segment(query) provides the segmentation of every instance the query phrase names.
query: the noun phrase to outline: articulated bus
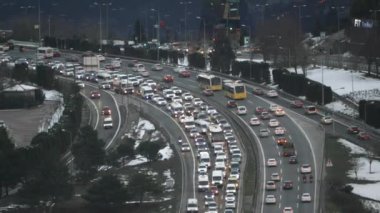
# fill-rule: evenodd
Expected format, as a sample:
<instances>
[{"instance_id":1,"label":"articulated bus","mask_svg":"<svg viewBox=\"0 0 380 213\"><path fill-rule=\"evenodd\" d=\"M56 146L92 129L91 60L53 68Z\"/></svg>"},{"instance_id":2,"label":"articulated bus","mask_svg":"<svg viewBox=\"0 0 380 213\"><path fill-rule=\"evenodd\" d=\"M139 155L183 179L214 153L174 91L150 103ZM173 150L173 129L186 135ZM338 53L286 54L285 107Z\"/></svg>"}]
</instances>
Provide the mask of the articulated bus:
<instances>
[{"instance_id":1,"label":"articulated bus","mask_svg":"<svg viewBox=\"0 0 380 213\"><path fill-rule=\"evenodd\" d=\"M236 83L228 83L224 85L225 95L225 96L235 100L239 100L246 99L247 95L246 88L244 84L242 83L238 83L234 82Z\"/></svg>"},{"instance_id":2,"label":"articulated bus","mask_svg":"<svg viewBox=\"0 0 380 213\"><path fill-rule=\"evenodd\" d=\"M204 89L209 89L215 91L223 90L222 89L222 82L220 77L213 75L204 74L200 74L197 76L197 80L199 83L201 88Z\"/></svg>"}]
</instances>

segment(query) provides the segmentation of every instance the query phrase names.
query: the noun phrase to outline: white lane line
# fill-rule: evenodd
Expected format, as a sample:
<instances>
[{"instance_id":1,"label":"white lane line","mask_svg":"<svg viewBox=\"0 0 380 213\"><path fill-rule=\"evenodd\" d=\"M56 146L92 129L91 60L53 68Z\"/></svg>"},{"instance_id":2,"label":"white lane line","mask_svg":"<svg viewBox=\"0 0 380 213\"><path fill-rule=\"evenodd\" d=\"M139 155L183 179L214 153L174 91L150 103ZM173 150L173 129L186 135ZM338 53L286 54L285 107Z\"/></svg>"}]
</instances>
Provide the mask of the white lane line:
<instances>
[{"instance_id":1,"label":"white lane line","mask_svg":"<svg viewBox=\"0 0 380 213\"><path fill-rule=\"evenodd\" d=\"M299 208L299 203L297 201L296 208Z\"/></svg>"},{"instance_id":2,"label":"white lane line","mask_svg":"<svg viewBox=\"0 0 380 213\"><path fill-rule=\"evenodd\" d=\"M248 100L247 102L253 105L255 103L251 100Z\"/></svg>"},{"instance_id":3,"label":"white lane line","mask_svg":"<svg viewBox=\"0 0 380 213\"><path fill-rule=\"evenodd\" d=\"M278 153L279 157L281 157L281 154L279 150Z\"/></svg>"},{"instance_id":4,"label":"white lane line","mask_svg":"<svg viewBox=\"0 0 380 213\"><path fill-rule=\"evenodd\" d=\"M288 136L291 141L292 139L292 137L289 133L289 136Z\"/></svg>"},{"instance_id":5,"label":"white lane line","mask_svg":"<svg viewBox=\"0 0 380 213\"><path fill-rule=\"evenodd\" d=\"M282 165L282 160L280 159L279 163L280 161L280 165Z\"/></svg>"},{"instance_id":6,"label":"white lane line","mask_svg":"<svg viewBox=\"0 0 380 213\"><path fill-rule=\"evenodd\" d=\"M298 184L297 189L299 192L300 190L300 186Z\"/></svg>"}]
</instances>

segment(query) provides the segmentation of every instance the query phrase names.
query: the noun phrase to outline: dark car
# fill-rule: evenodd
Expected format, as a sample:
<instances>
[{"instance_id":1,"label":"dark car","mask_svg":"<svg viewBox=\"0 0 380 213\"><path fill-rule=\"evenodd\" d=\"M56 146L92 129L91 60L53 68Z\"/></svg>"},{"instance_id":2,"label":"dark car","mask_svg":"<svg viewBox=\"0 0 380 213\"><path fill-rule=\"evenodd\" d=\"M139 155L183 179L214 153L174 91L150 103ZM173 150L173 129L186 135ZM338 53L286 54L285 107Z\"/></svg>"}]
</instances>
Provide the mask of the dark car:
<instances>
[{"instance_id":1,"label":"dark car","mask_svg":"<svg viewBox=\"0 0 380 213\"><path fill-rule=\"evenodd\" d=\"M260 116L260 117L262 120L266 120L270 119L270 114L267 112L262 112Z\"/></svg>"},{"instance_id":2,"label":"dark car","mask_svg":"<svg viewBox=\"0 0 380 213\"><path fill-rule=\"evenodd\" d=\"M99 91L92 91L90 94L90 98L93 99L99 99L101 95Z\"/></svg>"},{"instance_id":3,"label":"dark car","mask_svg":"<svg viewBox=\"0 0 380 213\"><path fill-rule=\"evenodd\" d=\"M291 107L296 108L301 108L305 105L304 104L301 100L295 100L291 102Z\"/></svg>"},{"instance_id":4,"label":"dark car","mask_svg":"<svg viewBox=\"0 0 380 213\"><path fill-rule=\"evenodd\" d=\"M256 115L260 115L262 112L266 111L266 109L260 106L257 106L255 109L255 113Z\"/></svg>"},{"instance_id":5,"label":"dark car","mask_svg":"<svg viewBox=\"0 0 380 213\"><path fill-rule=\"evenodd\" d=\"M206 89L202 91L202 94L205 96L213 96L214 94L213 90L209 89Z\"/></svg>"},{"instance_id":6,"label":"dark car","mask_svg":"<svg viewBox=\"0 0 380 213\"><path fill-rule=\"evenodd\" d=\"M281 145L280 146L288 142L287 138L283 137L280 137L276 139L277 145Z\"/></svg>"},{"instance_id":7,"label":"dark car","mask_svg":"<svg viewBox=\"0 0 380 213\"><path fill-rule=\"evenodd\" d=\"M360 131L359 127L355 126L351 126L347 129L347 133L350 134L358 134Z\"/></svg>"},{"instance_id":8,"label":"dark car","mask_svg":"<svg viewBox=\"0 0 380 213\"><path fill-rule=\"evenodd\" d=\"M236 102L232 100L231 100L227 101L226 107L227 106L229 108L236 108L237 106Z\"/></svg>"},{"instance_id":9,"label":"dark car","mask_svg":"<svg viewBox=\"0 0 380 213\"><path fill-rule=\"evenodd\" d=\"M283 187L284 190L289 190L293 188L293 182L289 180L285 181L284 180Z\"/></svg>"},{"instance_id":10,"label":"dark car","mask_svg":"<svg viewBox=\"0 0 380 213\"><path fill-rule=\"evenodd\" d=\"M289 160L289 164L297 164L298 162L297 157L295 156L290 156Z\"/></svg>"},{"instance_id":11,"label":"dark car","mask_svg":"<svg viewBox=\"0 0 380 213\"><path fill-rule=\"evenodd\" d=\"M264 94L264 91L263 90L258 88L254 88L252 91L253 94L260 96Z\"/></svg>"},{"instance_id":12,"label":"dark car","mask_svg":"<svg viewBox=\"0 0 380 213\"><path fill-rule=\"evenodd\" d=\"M173 76L171 75L166 75L163 77L163 81L167 83L173 82L174 80Z\"/></svg>"}]
</instances>

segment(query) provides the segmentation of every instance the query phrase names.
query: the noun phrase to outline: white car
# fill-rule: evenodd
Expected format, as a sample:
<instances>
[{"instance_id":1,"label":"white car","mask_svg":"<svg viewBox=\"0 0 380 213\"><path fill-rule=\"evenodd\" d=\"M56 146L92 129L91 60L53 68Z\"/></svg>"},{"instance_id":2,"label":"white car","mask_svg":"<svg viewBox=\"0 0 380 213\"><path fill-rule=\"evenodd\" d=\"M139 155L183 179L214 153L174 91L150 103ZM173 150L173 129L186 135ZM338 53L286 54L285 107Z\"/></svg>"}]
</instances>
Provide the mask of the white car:
<instances>
[{"instance_id":1,"label":"white car","mask_svg":"<svg viewBox=\"0 0 380 213\"><path fill-rule=\"evenodd\" d=\"M257 126L261 124L260 120L255 116L251 118L250 121L250 125L255 126Z\"/></svg>"},{"instance_id":2,"label":"white car","mask_svg":"<svg viewBox=\"0 0 380 213\"><path fill-rule=\"evenodd\" d=\"M232 209L236 208L236 201L226 201L225 203L225 207L228 208L232 208Z\"/></svg>"},{"instance_id":3,"label":"white car","mask_svg":"<svg viewBox=\"0 0 380 213\"><path fill-rule=\"evenodd\" d=\"M154 64L151 69L151 70L155 71L159 71L163 70L163 68L161 64Z\"/></svg>"},{"instance_id":4,"label":"white car","mask_svg":"<svg viewBox=\"0 0 380 213\"><path fill-rule=\"evenodd\" d=\"M267 204L275 204L276 202L276 197L273 195L266 195L265 202Z\"/></svg>"},{"instance_id":5,"label":"white car","mask_svg":"<svg viewBox=\"0 0 380 213\"><path fill-rule=\"evenodd\" d=\"M97 59L101 62L101 61L105 61L106 59L104 56L99 54L100 55L96 55Z\"/></svg>"},{"instance_id":6,"label":"white car","mask_svg":"<svg viewBox=\"0 0 380 213\"><path fill-rule=\"evenodd\" d=\"M172 98L172 102L184 103L183 102L183 101L181 97L175 96L173 97Z\"/></svg>"},{"instance_id":7,"label":"white car","mask_svg":"<svg viewBox=\"0 0 380 213\"><path fill-rule=\"evenodd\" d=\"M278 174L280 173L275 172L277 173L272 173L271 176L271 180L274 181L280 181L281 179L280 175Z\"/></svg>"},{"instance_id":8,"label":"white car","mask_svg":"<svg viewBox=\"0 0 380 213\"><path fill-rule=\"evenodd\" d=\"M268 137L270 133L269 129L260 129L259 136L262 137Z\"/></svg>"},{"instance_id":9,"label":"white car","mask_svg":"<svg viewBox=\"0 0 380 213\"><path fill-rule=\"evenodd\" d=\"M267 166L270 167L276 167L277 165L277 160L274 158L269 158L267 161Z\"/></svg>"},{"instance_id":10,"label":"white car","mask_svg":"<svg viewBox=\"0 0 380 213\"><path fill-rule=\"evenodd\" d=\"M274 132L276 136L284 135L286 131L284 127L276 127Z\"/></svg>"},{"instance_id":11,"label":"white car","mask_svg":"<svg viewBox=\"0 0 380 213\"><path fill-rule=\"evenodd\" d=\"M226 189L226 193L231 193L236 194L237 189L236 191L236 185L234 184L227 184Z\"/></svg>"},{"instance_id":12,"label":"white car","mask_svg":"<svg viewBox=\"0 0 380 213\"><path fill-rule=\"evenodd\" d=\"M202 99L198 98L194 98L192 101L192 102L194 106L198 106L203 103Z\"/></svg>"},{"instance_id":13,"label":"white car","mask_svg":"<svg viewBox=\"0 0 380 213\"><path fill-rule=\"evenodd\" d=\"M269 97L273 98L278 97L278 95L277 91L273 90L269 90L266 95Z\"/></svg>"},{"instance_id":14,"label":"white car","mask_svg":"<svg viewBox=\"0 0 380 213\"><path fill-rule=\"evenodd\" d=\"M271 127L275 127L279 126L279 121L276 119L270 119L268 124L270 128Z\"/></svg>"},{"instance_id":15,"label":"white car","mask_svg":"<svg viewBox=\"0 0 380 213\"><path fill-rule=\"evenodd\" d=\"M150 79L148 79L144 82L149 86L153 87L157 86L157 83Z\"/></svg>"},{"instance_id":16,"label":"white car","mask_svg":"<svg viewBox=\"0 0 380 213\"><path fill-rule=\"evenodd\" d=\"M232 193L227 193L225 197L225 201L235 201L236 200L236 196Z\"/></svg>"},{"instance_id":17,"label":"white car","mask_svg":"<svg viewBox=\"0 0 380 213\"><path fill-rule=\"evenodd\" d=\"M207 173L208 169L208 168L206 164L200 164L198 167L198 173Z\"/></svg>"},{"instance_id":18,"label":"white car","mask_svg":"<svg viewBox=\"0 0 380 213\"><path fill-rule=\"evenodd\" d=\"M219 153L224 153L224 150L222 146L220 145L215 145L214 148L214 154L217 155Z\"/></svg>"},{"instance_id":19,"label":"white car","mask_svg":"<svg viewBox=\"0 0 380 213\"><path fill-rule=\"evenodd\" d=\"M285 110L282 108L277 108L275 112L274 111L275 116L279 116L277 117L281 116L284 116L285 114Z\"/></svg>"},{"instance_id":20,"label":"white car","mask_svg":"<svg viewBox=\"0 0 380 213\"><path fill-rule=\"evenodd\" d=\"M239 115L243 115L247 114L247 108L244 106L238 106L237 109L237 114Z\"/></svg>"},{"instance_id":21,"label":"white car","mask_svg":"<svg viewBox=\"0 0 380 213\"><path fill-rule=\"evenodd\" d=\"M307 174L312 172L312 170L310 164L303 164L302 163L301 167L300 171L301 169L301 174Z\"/></svg>"},{"instance_id":22,"label":"white car","mask_svg":"<svg viewBox=\"0 0 380 213\"><path fill-rule=\"evenodd\" d=\"M323 116L321 119L321 123L324 124L332 124L333 120L332 117L328 116Z\"/></svg>"},{"instance_id":23,"label":"white car","mask_svg":"<svg viewBox=\"0 0 380 213\"><path fill-rule=\"evenodd\" d=\"M182 94L182 90L179 88L175 86L172 86L170 89L177 95L178 95Z\"/></svg>"},{"instance_id":24,"label":"white car","mask_svg":"<svg viewBox=\"0 0 380 213\"><path fill-rule=\"evenodd\" d=\"M267 181L266 186L266 190L276 190L276 183L273 181Z\"/></svg>"},{"instance_id":25,"label":"white car","mask_svg":"<svg viewBox=\"0 0 380 213\"><path fill-rule=\"evenodd\" d=\"M164 98L160 97L156 99L156 104L160 106L164 106L168 103L167 102Z\"/></svg>"},{"instance_id":26,"label":"white car","mask_svg":"<svg viewBox=\"0 0 380 213\"><path fill-rule=\"evenodd\" d=\"M284 207L283 212L284 213L293 213L293 208L291 207Z\"/></svg>"},{"instance_id":27,"label":"white car","mask_svg":"<svg viewBox=\"0 0 380 213\"><path fill-rule=\"evenodd\" d=\"M235 179L239 179L240 178L240 174L238 170L232 170L230 174L230 178Z\"/></svg>"},{"instance_id":28,"label":"white car","mask_svg":"<svg viewBox=\"0 0 380 213\"><path fill-rule=\"evenodd\" d=\"M198 200L195 198L189 198L187 202L187 206L186 208L187 212L197 212L199 211L198 204Z\"/></svg>"},{"instance_id":29,"label":"white car","mask_svg":"<svg viewBox=\"0 0 380 213\"><path fill-rule=\"evenodd\" d=\"M311 202L312 200L310 193L303 193L301 196L301 202Z\"/></svg>"},{"instance_id":30,"label":"white car","mask_svg":"<svg viewBox=\"0 0 380 213\"><path fill-rule=\"evenodd\" d=\"M210 107L208 107L206 112L208 113L206 114L210 114L209 115L218 113L216 109L212 107L208 106Z\"/></svg>"},{"instance_id":31,"label":"white car","mask_svg":"<svg viewBox=\"0 0 380 213\"><path fill-rule=\"evenodd\" d=\"M182 94L182 96L183 100L187 101L191 101L194 97L189 93L186 93Z\"/></svg>"}]
</instances>

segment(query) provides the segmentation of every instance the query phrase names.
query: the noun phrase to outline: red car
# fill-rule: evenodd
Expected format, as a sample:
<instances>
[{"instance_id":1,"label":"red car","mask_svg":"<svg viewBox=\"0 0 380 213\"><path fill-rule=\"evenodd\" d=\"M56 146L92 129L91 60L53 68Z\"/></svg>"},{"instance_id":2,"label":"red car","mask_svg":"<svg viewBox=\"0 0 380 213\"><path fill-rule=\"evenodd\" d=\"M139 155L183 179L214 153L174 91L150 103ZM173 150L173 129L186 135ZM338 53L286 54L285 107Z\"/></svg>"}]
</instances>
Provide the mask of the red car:
<instances>
[{"instance_id":1,"label":"red car","mask_svg":"<svg viewBox=\"0 0 380 213\"><path fill-rule=\"evenodd\" d=\"M359 127L355 126L351 126L347 129L347 133L350 134L358 134L360 131Z\"/></svg>"},{"instance_id":2,"label":"red car","mask_svg":"<svg viewBox=\"0 0 380 213\"><path fill-rule=\"evenodd\" d=\"M255 108L255 113L256 115L260 115L262 112L266 112L266 109L260 106L259 106Z\"/></svg>"},{"instance_id":3,"label":"red car","mask_svg":"<svg viewBox=\"0 0 380 213\"><path fill-rule=\"evenodd\" d=\"M283 137L279 137L279 139L278 137L276 141L278 145L282 145L288 142L287 138Z\"/></svg>"},{"instance_id":4,"label":"red car","mask_svg":"<svg viewBox=\"0 0 380 213\"><path fill-rule=\"evenodd\" d=\"M359 132L358 135L357 135L360 140L370 140L370 135L368 133L364 132Z\"/></svg>"},{"instance_id":5,"label":"red car","mask_svg":"<svg viewBox=\"0 0 380 213\"><path fill-rule=\"evenodd\" d=\"M111 115L111 110L108 106L104 106L102 110L102 115L107 115L105 116Z\"/></svg>"},{"instance_id":6,"label":"red car","mask_svg":"<svg viewBox=\"0 0 380 213\"><path fill-rule=\"evenodd\" d=\"M302 101L298 100L295 100L291 102L291 107L296 108L302 108L304 104Z\"/></svg>"},{"instance_id":7,"label":"red car","mask_svg":"<svg viewBox=\"0 0 380 213\"><path fill-rule=\"evenodd\" d=\"M166 75L163 77L163 81L167 83L173 82L174 80L173 76L171 75Z\"/></svg>"},{"instance_id":8,"label":"red car","mask_svg":"<svg viewBox=\"0 0 380 213\"><path fill-rule=\"evenodd\" d=\"M214 94L213 90L209 89L206 89L202 91L202 94L205 96L213 96Z\"/></svg>"},{"instance_id":9,"label":"red car","mask_svg":"<svg viewBox=\"0 0 380 213\"><path fill-rule=\"evenodd\" d=\"M236 102L231 100L227 101L226 107L227 106L229 108L236 108L237 106Z\"/></svg>"},{"instance_id":10,"label":"red car","mask_svg":"<svg viewBox=\"0 0 380 213\"><path fill-rule=\"evenodd\" d=\"M92 91L90 94L90 98L93 99L99 99L100 97L101 96L99 91Z\"/></svg>"},{"instance_id":11,"label":"red car","mask_svg":"<svg viewBox=\"0 0 380 213\"><path fill-rule=\"evenodd\" d=\"M179 77L190 77L191 75L190 71L184 70L185 71L181 71L179 74Z\"/></svg>"},{"instance_id":12,"label":"red car","mask_svg":"<svg viewBox=\"0 0 380 213\"><path fill-rule=\"evenodd\" d=\"M218 195L219 194L219 190L217 186L213 185L210 187L211 192L215 195Z\"/></svg>"}]
</instances>

